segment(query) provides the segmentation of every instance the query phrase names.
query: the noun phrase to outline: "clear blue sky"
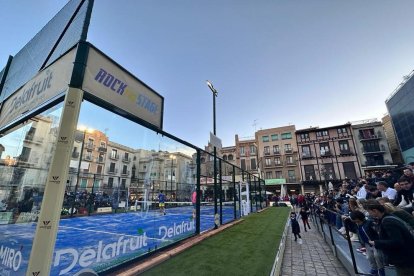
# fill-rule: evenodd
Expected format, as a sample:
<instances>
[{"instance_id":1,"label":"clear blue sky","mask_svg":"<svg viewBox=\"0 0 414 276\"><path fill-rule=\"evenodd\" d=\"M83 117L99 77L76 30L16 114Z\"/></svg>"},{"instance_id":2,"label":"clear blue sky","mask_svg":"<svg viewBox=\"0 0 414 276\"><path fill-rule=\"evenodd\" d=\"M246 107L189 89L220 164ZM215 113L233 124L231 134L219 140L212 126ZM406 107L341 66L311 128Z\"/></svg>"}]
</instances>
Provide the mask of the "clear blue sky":
<instances>
[{"instance_id":1,"label":"clear blue sky","mask_svg":"<svg viewBox=\"0 0 414 276\"><path fill-rule=\"evenodd\" d=\"M211 80L219 93L217 100L217 134L223 141L224 146L233 145L235 133L242 137L255 135L254 119L258 119L256 129L295 124L297 129L313 126L326 126L370 118L381 118L386 111L385 100L409 72L414 69L414 0L335 1L229 0L141 0L95 0L88 40L165 97L164 130L202 148L207 143L212 126L212 95L205 83L206 78ZM5 66L8 54L15 55L68 1L54 0L0 0L0 67Z\"/></svg>"}]
</instances>

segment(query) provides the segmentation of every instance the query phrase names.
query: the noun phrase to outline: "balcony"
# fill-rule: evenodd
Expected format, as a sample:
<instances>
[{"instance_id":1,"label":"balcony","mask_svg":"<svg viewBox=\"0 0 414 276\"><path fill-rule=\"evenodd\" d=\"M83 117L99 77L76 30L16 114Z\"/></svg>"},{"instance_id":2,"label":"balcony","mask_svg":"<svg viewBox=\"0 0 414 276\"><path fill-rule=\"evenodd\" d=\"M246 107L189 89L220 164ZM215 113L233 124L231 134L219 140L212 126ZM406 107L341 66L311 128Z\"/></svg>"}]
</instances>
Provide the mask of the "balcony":
<instances>
[{"instance_id":1,"label":"balcony","mask_svg":"<svg viewBox=\"0 0 414 276\"><path fill-rule=\"evenodd\" d=\"M115 160L119 160L119 154L111 154L109 157L110 159Z\"/></svg>"},{"instance_id":2,"label":"balcony","mask_svg":"<svg viewBox=\"0 0 414 276\"><path fill-rule=\"evenodd\" d=\"M87 149L92 150L94 149L94 144L92 143L86 143L84 147Z\"/></svg>"},{"instance_id":3,"label":"balcony","mask_svg":"<svg viewBox=\"0 0 414 276\"><path fill-rule=\"evenodd\" d=\"M348 150L340 150L340 155L347 155L352 154L351 150L347 149Z\"/></svg>"},{"instance_id":4,"label":"balcony","mask_svg":"<svg viewBox=\"0 0 414 276\"><path fill-rule=\"evenodd\" d=\"M115 175L113 174L118 174L118 169L110 168L108 168L107 171L108 174Z\"/></svg>"},{"instance_id":5,"label":"balcony","mask_svg":"<svg viewBox=\"0 0 414 276\"><path fill-rule=\"evenodd\" d=\"M270 155L270 151L264 151L264 155Z\"/></svg>"},{"instance_id":6,"label":"balcony","mask_svg":"<svg viewBox=\"0 0 414 276\"><path fill-rule=\"evenodd\" d=\"M104 177L102 173L103 172L96 172L98 173L94 174L94 178L97 179L103 179Z\"/></svg>"},{"instance_id":7,"label":"balcony","mask_svg":"<svg viewBox=\"0 0 414 276\"><path fill-rule=\"evenodd\" d=\"M386 150L385 146L384 145L380 145L379 147L368 148L362 147L361 149L364 155L369 154L384 154Z\"/></svg>"},{"instance_id":8,"label":"balcony","mask_svg":"<svg viewBox=\"0 0 414 276\"><path fill-rule=\"evenodd\" d=\"M95 161L97 163L105 163L105 159L103 158L96 158Z\"/></svg>"},{"instance_id":9,"label":"balcony","mask_svg":"<svg viewBox=\"0 0 414 276\"><path fill-rule=\"evenodd\" d=\"M122 162L126 163L130 163L131 162L131 158L129 156L128 158L124 157L122 158Z\"/></svg>"},{"instance_id":10,"label":"balcony","mask_svg":"<svg viewBox=\"0 0 414 276\"><path fill-rule=\"evenodd\" d=\"M26 134L25 139L25 141L30 143L30 142L32 143L39 144L43 143L44 138L42 137L36 136L33 134Z\"/></svg>"},{"instance_id":11,"label":"balcony","mask_svg":"<svg viewBox=\"0 0 414 276\"><path fill-rule=\"evenodd\" d=\"M275 165L273 166L279 167L283 167L283 162L275 162Z\"/></svg>"},{"instance_id":12,"label":"balcony","mask_svg":"<svg viewBox=\"0 0 414 276\"><path fill-rule=\"evenodd\" d=\"M274 150L273 153L275 155L280 155L281 154L280 150Z\"/></svg>"},{"instance_id":13,"label":"balcony","mask_svg":"<svg viewBox=\"0 0 414 276\"><path fill-rule=\"evenodd\" d=\"M284 151L286 154L290 154L293 153L293 149L285 149Z\"/></svg>"},{"instance_id":14,"label":"balcony","mask_svg":"<svg viewBox=\"0 0 414 276\"><path fill-rule=\"evenodd\" d=\"M85 155L83 159L88 161L92 161L92 159L93 159L91 155L86 155L86 157Z\"/></svg>"},{"instance_id":15,"label":"balcony","mask_svg":"<svg viewBox=\"0 0 414 276\"><path fill-rule=\"evenodd\" d=\"M360 135L358 136L360 141L374 140L378 140L382 138L382 136L381 132L378 132L377 135L373 134L369 135Z\"/></svg>"},{"instance_id":16,"label":"balcony","mask_svg":"<svg viewBox=\"0 0 414 276\"><path fill-rule=\"evenodd\" d=\"M72 158L77 158L75 159L79 158L80 153L78 152L72 152Z\"/></svg>"},{"instance_id":17,"label":"balcony","mask_svg":"<svg viewBox=\"0 0 414 276\"><path fill-rule=\"evenodd\" d=\"M313 158L312 153L308 152L302 152L302 159L311 158Z\"/></svg>"},{"instance_id":18,"label":"balcony","mask_svg":"<svg viewBox=\"0 0 414 276\"><path fill-rule=\"evenodd\" d=\"M332 154L330 150L325 150L327 151L320 151L320 155L321 157L325 157L332 156Z\"/></svg>"},{"instance_id":19,"label":"balcony","mask_svg":"<svg viewBox=\"0 0 414 276\"><path fill-rule=\"evenodd\" d=\"M107 153L105 152L107 152L107 148L105 147L101 147L103 146L99 147L98 146L98 151L101 152Z\"/></svg>"},{"instance_id":20,"label":"balcony","mask_svg":"<svg viewBox=\"0 0 414 276\"><path fill-rule=\"evenodd\" d=\"M376 160L372 161L366 161L366 162L361 164L362 167L380 166L386 166L391 165L391 162L388 160L383 160L385 161L379 160L374 161Z\"/></svg>"},{"instance_id":21,"label":"balcony","mask_svg":"<svg viewBox=\"0 0 414 276\"><path fill-rule=\"evenodd\" d=\"M130 171L126 170L127 171L122 171L121 174L123 176L128 176L130 173Z\"/></svg>"},{"instance_id":22,"label":"balcony","mask_svg":"<svg viewBox=\"0 0 414 276\"><path fill-rule=\"evenodd\" d=\"M298 164L294 161L292 162L286 162L286 166L295 166Z\"/></svg>"}]
</instances>

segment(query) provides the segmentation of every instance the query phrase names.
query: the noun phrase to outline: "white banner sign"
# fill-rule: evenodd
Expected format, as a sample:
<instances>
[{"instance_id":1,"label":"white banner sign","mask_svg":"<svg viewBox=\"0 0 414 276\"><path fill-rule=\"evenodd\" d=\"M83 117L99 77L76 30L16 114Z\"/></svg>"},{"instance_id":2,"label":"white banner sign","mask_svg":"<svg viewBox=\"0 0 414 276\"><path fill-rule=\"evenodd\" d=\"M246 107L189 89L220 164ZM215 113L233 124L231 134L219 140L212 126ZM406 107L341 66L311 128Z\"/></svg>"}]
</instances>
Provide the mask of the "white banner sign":
<instances>
[{"instance_id":1,"label":"white banner sign","mask_svg":"<svg viewBox=\"0 0 414 276\"><path fill-rule=\"evenodd\" d=\"M44 103L67 90L73 67L74 55L76 48L73 49L50 66L37 74L33 79L28 82L10 97L5 101L0 117L0 129L22 116L26 113L35 109Z\"/></svg>"},{"instance_id":2,"label":"white banner sign","mask_svg":"<svg viewBox=\"0 0 414 276\"><path fill-rule=\"evenodd\" d=\"M215 147L220 150L222 148L222 144L221 139L216 136L212 133L210 131L210 142L213 147Z\"/></svg>"},{"instance_id":3,"label":"white banner sign","mask_svg":"<svg viewBox=\"0 0 414 276\"><path fill-rule=\"evenodd\" d=\"M84 91L101 99L161 129L162 127L163 103L163 98L151 89L117 65L95 49L90 47L89 52L87 66L82 87Z\"/></svg>"}]
</instances>

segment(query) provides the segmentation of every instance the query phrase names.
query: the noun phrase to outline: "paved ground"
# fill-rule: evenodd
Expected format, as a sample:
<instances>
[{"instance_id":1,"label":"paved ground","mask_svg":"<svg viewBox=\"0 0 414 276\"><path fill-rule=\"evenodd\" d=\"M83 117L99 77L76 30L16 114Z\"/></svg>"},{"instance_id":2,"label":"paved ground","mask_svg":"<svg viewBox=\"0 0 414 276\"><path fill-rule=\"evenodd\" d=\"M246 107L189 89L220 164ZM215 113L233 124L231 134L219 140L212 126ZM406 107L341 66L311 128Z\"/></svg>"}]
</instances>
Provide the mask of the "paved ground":
<instances>
[{"instance_id":1,"label":"paved ground","mask_svg":"<svg viewBox=\"0 0 414 276\"><path fill-rule=\"evenodd\" d=\"M304 231L302 222L300 221L302 241L303 241L302 245L294 241L294 237L291 233L291 229L289 229L290 236L287 237L286 246L282 264L281 276L333 276L331 275L340 276L349 276L349 274L339 260L334 256L332 251L326 244L322 237L313 226L313 222L310 222L312 229L305 233Z\"/></svg>"}]
</instances>

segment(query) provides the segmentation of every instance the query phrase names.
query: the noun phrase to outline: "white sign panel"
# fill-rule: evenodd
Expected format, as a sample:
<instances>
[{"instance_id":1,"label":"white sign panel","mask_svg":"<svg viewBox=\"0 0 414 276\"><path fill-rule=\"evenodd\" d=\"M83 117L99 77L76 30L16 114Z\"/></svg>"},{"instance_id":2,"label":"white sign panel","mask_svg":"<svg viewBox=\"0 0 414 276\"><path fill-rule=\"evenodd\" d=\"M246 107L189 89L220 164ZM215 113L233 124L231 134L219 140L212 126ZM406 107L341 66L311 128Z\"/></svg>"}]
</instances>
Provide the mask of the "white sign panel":
<instances>
[{"instance_id":1,"label":"white sign panel","mask_svg":"<svg viewBox=\"0 0 414 276\"><path fill-rule=\"evenodd\" d=\"M220 149L222 148L222 144L221 139L220 139L212 133L210 131L210 142L212 146L218 148L216 149Z\"/></svg>"},{"instance_id":2,"label":"white sign panel","mask_svg":"<svg viewBox=\"0 0 414 276\"><path fill-rule=\"evenodd\" d=\"M66 91L69 83L73 67L74 55L76 48L73 49L50 66L40 72L9 98L5 101L0 117L0 129L22 116L29 111L33 110L54 97Z\"/></svg>"},{"instance_id":3,"label":"white sign panel","mask_svg":"<svg viewBox=\"0 0 414 276\"><path fill-rule=\"evenodd\" d=\"M82 87L84 91L101 99L161 129L162 127L163 103L163 98L141 82L128 73L95 49L90 47L89 52L87 66Z\"/></svg>"}]
</instances>

